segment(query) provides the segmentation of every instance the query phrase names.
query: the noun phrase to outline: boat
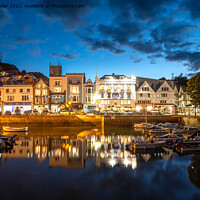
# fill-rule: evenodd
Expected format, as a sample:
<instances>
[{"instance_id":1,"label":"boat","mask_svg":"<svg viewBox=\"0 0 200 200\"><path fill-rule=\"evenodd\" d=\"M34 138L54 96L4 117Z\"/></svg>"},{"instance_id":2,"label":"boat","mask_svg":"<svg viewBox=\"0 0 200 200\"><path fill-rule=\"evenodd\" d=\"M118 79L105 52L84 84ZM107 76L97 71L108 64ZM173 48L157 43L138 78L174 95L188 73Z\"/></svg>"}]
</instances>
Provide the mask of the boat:
<instances>
[{"instance_id":1,"label":"boat","mask_svg":"<svg viewBox=\"0 0 200 200\"><path fill-rule=\"evenodd\" d=\"M137 123L133 124L133 127L136 128L147 128L152 126L152 124L148 123Z\"/></svg>"},{"instance_id":2,"label":"boat","mask_svg":"<svg viewBox=\"0 0 200 200\"><path fill-rule=\"evenodd\" d=\"M156 134L154 133L159 134L165 133L164 134L170 133L170 129L169 128L155 127L151 127L153 128L149 128L148 131L150 135L152 134Z\"/></svg>"},{"instance_id":3,"label":"boat","mask_svg":"<svg viewBox=\"0 0 200 200\"><path fill-rule=\"evenodd\" d=\"M28 131L28 127L15 127L3 126L3 131L10 132L27 132Z\"/></svg>"},{"instance_id":4,"label":"boat","mask_svg":"<svg viewBox=\"0 0 200 200\"><path fill-rule=\"evenodd\" d=\"M130 145L130 149L140 150L145 149L156 149L161 148L167 143L164 141L149 140L147 141L132 141Z\"/></svg>"},{"instance_id":5,"label":"boat","mask_svg":"<svg viewBox=\"0 0 200 200\"><path fill-rule=\"evenodd\" d=\"M0 139L0 149L6 148L6 144L4 140Z\"/></svg>"},{"instance_id":6,"label":"boat","mask_svg":"<svg viewBox=\"0 0 200 200\"><path fill-rule=\"evenodd\" d=\"M165 142L169 143L177 142L184 139L184 137L179 136L175 134L164 134L166 135L157 136L153 136L152 139L156 140L167 141Z\"/></svg>"}]
</instances>

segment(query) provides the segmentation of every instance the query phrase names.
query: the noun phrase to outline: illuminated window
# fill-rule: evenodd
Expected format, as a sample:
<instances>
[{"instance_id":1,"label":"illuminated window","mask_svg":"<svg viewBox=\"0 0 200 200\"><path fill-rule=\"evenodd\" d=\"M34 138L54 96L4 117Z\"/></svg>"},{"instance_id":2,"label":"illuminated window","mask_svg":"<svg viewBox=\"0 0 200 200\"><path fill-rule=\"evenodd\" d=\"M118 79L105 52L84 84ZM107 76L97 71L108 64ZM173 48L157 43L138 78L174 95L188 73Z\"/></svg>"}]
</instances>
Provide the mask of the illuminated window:
<instances>
[{"instance_id":1,"label":"illuminated window","mask_svg":"<svg viewBox=\"0 0 200 200\"><path fill-rule=\"evenodd\" d=\"M47 95L47 90L42 90L42 95Z\"/></svg>"},{"instance_id":2,"label":"illuminated window","mask_svg":"<svg viewBox=\"0 0 200 200\"><path fill-rule=\"evenodd\" d=\"M47 98L43 97L42 100L43 104L47 104Z\"/></svg>"},{"instance_id":3,"label":"illuminated window","mask_svg":"<svg viewBox=\"0 0 200 200\"><path fill-rule=\"evenodd\" d=\"M129 85L131 84L127 85L127 89L131 89L131 85Z\"/></svg>"},{"instance_id":4,"label":"illuminated window","mask_svg":"<svg viewBox=\"0 0 200 200\"><path fill-rule=\"evenodd\" d=\"M104 85L101 85L101 89L104 89Z\"/></svg>"},{"instance_id":5,"label":"illuminated window","mask_svg":"<svg viewBox=\"0 0 200 200\"><path fill-rule=\"evenodd\" d=\"M111 85L107 85L107 89L111 89Z\"/></svg>"},{"instance_id":6,"label":"illuminated window","mask_svg":"<svg viewBox=\"0 0 200 200\"><path fill-rule=\"evenodd\" d=\"M72 89L72 93L79 93L79 87L77 86L73 86Z\"/></svg>"},{"instance_id":7,"label":"illuminated window","mask_svg":"<svg viewBox=\"0 0 200 200\"><path fill-rule=\"evenodd\" d=\"M30 89L27 89L27 93L30 93Z\"/></svg>"},{"instance_id":8,"label":"illuminated window","mask_svg":"<svg viewBox=\"0 0 200 200\"><path fill-rule=\"evenodd\" d=\"M121 100L121 104L123 105L124 104L124 100Z\"/></svg>"},{"instance_id":9,"label":"illuminated window","mask_svg":"<svg viewBox=\"0 0 200 200\"><path fill-rule=\"evenodd\" d=\"M124 85L120 85L120 89L124 89Z\"/></svg>"},{"instance_id":10,"label":"illuminated window","mask_svg":"<svg viewBox=\"0 0 200 200\"><path fill-rule=\"evenodd\" d=\"M35 95L40 95L40 90L35 90Z\"/></svg>"},{"instance_id":11,"label":"illuminated window","mask_svg":"<svg viewBox=\"0 0 200 200\"><path fill-rule=\"evenodd\" d=\"M43 84L43 88L45 88L45 84Z\"/></svg>"},{"instance_id":12,"label":"illuminated window","mask_svg":"<svg viewBox=\"0 0 200 200\"><path fill-rule=\"evenodd\" d=\"M54 90L54 92L61 92L61 87L55 87Z\"/></svg>"}]
</instances>

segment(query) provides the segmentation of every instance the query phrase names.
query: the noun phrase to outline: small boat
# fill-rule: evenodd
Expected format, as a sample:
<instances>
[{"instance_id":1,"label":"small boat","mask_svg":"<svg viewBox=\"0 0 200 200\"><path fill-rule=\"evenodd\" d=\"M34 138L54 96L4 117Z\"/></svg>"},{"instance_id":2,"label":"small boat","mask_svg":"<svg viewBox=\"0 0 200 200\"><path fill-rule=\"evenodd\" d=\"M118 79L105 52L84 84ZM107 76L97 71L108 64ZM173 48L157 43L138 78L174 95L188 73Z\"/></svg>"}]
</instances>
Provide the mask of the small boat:
<instances>
[{"instance_id":1,"label":"small boat","mask_svg":"<svg viewBox=\"0 0 200 200\"><path fill-rule=\"evenodd\" d=\"M12 132L24 132L28 131L28 127L15 127L3 126L3 131Z\"/></svg>"},{"instance_id":2,"label":"small boat","mask_svg":"<svg viewBox=\"0 0 200 200\"><path fill-rule=\"evenodd\" d=\"M140 123L138 124L137 123L133 124L133 127L136 128L147 128L152 126L152 124L148 123Z\"/></svg>"},{"instance_id":3,"label":"small boat","mask_svg":"<svg viewBox=\"0 0 200 200\"><path fill-rule=\"evenodd\" d=\"M167 134L165 133L170 133L170 130L167 128L161 128L157 127L157 128L148 129L149 134L153 134L154 133L160 134L164 133Z\"/></svg>"},{"instance_id":4,"label":"small boat","mask_svg":"<svg viewBox=\"0 0 200 200\"><path fill-rule=\"evenodd\" d=\"M142 150L143 149L156 149L161 148L167 143L164 141L160 141L150 140L148 141L132 141L130 145L130 149Z\"/></svg>"}]
</instances>

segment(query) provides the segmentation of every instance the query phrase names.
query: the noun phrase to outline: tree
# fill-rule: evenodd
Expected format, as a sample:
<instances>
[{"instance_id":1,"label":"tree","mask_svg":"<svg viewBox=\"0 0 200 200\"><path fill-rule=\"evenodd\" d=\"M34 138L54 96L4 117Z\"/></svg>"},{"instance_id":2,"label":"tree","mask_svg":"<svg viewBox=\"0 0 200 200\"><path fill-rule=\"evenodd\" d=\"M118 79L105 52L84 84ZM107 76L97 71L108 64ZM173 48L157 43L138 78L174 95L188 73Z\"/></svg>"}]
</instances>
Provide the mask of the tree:
<instances>
[{"instance_id":1,"label":"tree","mask_svg":"<svg viewBox=\"0 0 200 200\"><path fill-rule=\"evenodd\" d=\"M182 73L180 75L175 77L174 80L175 84L178 85L182 85L187 86L188 79L185 75L184 77Z\"/></svg>"},{"instance_id":2,"label":"tree","mask_svg":"<svg viewBox=\"0 0 200 200\"><path fill-rule=\"evenodd\" d=\"M198 105L199 107L200 103L200 72L196 74L196 75L189 79L188 84L187 82L188 87L187 88L187 92L191 99L190 102L191 100L191 104L195 106L195 117L196 115L196 109Z\"/></svg>"}]
</instances>

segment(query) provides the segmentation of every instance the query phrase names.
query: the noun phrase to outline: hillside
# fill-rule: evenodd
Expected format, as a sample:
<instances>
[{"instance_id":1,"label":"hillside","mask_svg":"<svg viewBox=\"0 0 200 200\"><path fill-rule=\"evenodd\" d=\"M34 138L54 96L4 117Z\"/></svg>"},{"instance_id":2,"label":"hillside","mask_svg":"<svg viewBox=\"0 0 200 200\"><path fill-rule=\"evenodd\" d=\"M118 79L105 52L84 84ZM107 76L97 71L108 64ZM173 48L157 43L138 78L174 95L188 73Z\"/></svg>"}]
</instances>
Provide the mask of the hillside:
<instances>
[{"instance_id":1,"label":"hillside","mask_svg":"<svg viewBox=\"0 0 200 200\"><path fill-rule=\"evenodd\" d=\"M8 71L6 72L10 71L15 70L19 72L19 69L14 65L7 63L1 63L0 61L0 72L4 71Z\"/></svg>"}]
</instances>

